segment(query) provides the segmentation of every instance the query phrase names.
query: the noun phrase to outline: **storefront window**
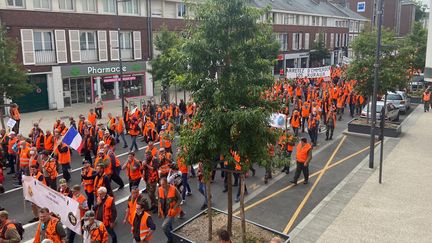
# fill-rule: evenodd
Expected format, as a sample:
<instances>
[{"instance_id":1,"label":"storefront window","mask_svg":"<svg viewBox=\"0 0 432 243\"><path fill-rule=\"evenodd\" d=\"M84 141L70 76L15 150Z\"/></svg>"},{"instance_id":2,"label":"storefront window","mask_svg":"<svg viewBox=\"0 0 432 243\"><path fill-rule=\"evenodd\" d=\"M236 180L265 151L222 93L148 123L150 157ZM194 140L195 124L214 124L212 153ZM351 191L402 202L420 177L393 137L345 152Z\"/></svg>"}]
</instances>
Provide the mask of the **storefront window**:
<instances>
[{"instance_id":1,"label":"storefront window","mask_svg":"<svg viewBox=\"0 0 432 243\"><path fill-rule=\"evenodd\" d=\"M115 98L114 82L102 82L101 85L101 90L102 100L114 100Z\"/></svg>"},{"instance_id":2,"label":"storefront window","mask_svg":"<svg viewBox=\"0 0 432 243\"><path fill-rule=\"evenodd\" d=\"M125 97L128 97L141 96L145 95L145 83L144 76L136 76L136 80L124 81L124 93Z\"/></svg>"}]
</instances>

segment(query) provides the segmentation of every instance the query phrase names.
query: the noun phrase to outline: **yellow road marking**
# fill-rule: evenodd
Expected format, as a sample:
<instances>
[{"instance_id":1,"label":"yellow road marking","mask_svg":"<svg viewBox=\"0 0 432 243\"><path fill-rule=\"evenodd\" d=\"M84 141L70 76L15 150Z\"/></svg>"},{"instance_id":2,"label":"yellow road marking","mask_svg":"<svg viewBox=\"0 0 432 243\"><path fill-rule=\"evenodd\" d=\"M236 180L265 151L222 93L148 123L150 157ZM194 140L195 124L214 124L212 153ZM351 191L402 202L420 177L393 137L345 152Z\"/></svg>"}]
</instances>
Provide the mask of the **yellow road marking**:
<instances>
[{"instance_id":1,"label":"yellow road marking","mask_svg":"<svg viewBox=\"0 0 432 243\"><path fill-rule=\"evenodd\" d=\"M333 152L331 156L328 160L324 167L319 174L317 179L315 180L313 185L305 196L288 223L283 232L285 234L289 231L306 203L309 199L312 193L321 179L323 175L324 175L333 159L345 140L347 136L345 134L337 146L337 147Z\"/></svg>"},{"instance_id":2,"label":"yellow road marking","mask_svg":"<svg viewBox=\"0 0 432 243\"><path fill-rule=\"evenodd\" d=\"M284 192L295 186L292 184L263 198L258 201L251 204L244 208L245 212L246 211L256 206L261 204L266 201L278 195L283 192ZM367 147L352 154L332 164L327 168L330 169L354 157L370 149L368 145ZM317 176L323 169L320 170L315 172L308 177L311 178ZM302 183L305 179L302 179L298 181L298 183ZM239 211L233 214L237 216L239 215ZM381 142L378 142L374 145L377 145Z\"/></svg>"}]
</instances>

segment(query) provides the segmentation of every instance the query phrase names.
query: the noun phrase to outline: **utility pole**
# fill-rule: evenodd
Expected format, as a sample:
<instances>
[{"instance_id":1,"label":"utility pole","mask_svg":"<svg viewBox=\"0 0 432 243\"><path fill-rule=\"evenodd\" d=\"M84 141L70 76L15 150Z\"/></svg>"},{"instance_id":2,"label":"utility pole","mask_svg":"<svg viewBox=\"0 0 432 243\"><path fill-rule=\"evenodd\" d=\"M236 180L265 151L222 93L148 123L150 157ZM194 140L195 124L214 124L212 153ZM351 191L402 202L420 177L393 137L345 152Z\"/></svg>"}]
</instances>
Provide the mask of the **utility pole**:
<instances>
[{"instance_id":1,"label":"utility pole","mask_svg":"<svg viewBox=\"0 0 432 243\"><path fill-rule=\"evenodd\" d=\"M369 168L374 168L374 161L375 139L376 115L376 108L377 98L379 71L380 64L381 42L382 26L383 4L383 0L378 0L377 9L377 14L376 12L377 20L377 45L375 54L374 73L373 93L372 96L372 105L371 110L372 118L370 136L370 145L369 164Z\"/></svg>"}]
</instances>

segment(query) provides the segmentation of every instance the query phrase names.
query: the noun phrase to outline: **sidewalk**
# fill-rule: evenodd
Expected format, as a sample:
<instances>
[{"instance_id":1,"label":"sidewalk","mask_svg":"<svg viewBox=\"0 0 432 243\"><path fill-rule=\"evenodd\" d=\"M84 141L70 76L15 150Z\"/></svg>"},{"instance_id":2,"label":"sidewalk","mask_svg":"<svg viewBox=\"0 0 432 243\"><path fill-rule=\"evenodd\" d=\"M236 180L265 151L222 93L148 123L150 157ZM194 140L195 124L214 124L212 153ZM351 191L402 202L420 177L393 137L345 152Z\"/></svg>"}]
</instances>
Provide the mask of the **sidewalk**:
<instances>
[{"instance_id":1,"label":"sidewalk","mask_svg":"<svg viewBox=\"0 0 432 243\"><path fill-rule=\"evenodd\" d=\"M74 117L75 121L78 122L78 118L81 113L87 118L89 110L95 108L95 104L79 103L81 104L74 104L70 107L65 107L64 109L54 110L48 110L33 112L25 113L21 113L20 133L27 136L33 126L33 123L38 121L41 119L39 126L44 130L48 129L52 130L54 124L56 119L59 118L60 120L65 122L66 126L69 126L69 118L70 116ZM121 114L121 100L115 100L111 101L104 101L104 108L102 112L102 122L107 124L107 114L111 112L114 116ZM140 98L127 98L127 100L136 104L139 106L139 102ZM177 98L178 104L184 96L184 92L177 92ZM170 91L170 102L175 102L175 95L173 91ZM157 104L160 102L160 95L158 95L153 97ZM189 98L188 93L186 96L186 103ZM125 102L125 107L129 106ZM4 122L7 123L7 117Z\"/></svg>"},{"instance_id":2,"label":"sidewalk","mask_svg":"<svg viewBox=\"0 0 432 243\"><path fill-rule=\"evenodd\" d=\"M432 179L431 175L432 167L432 153L430 140L432 132L432 114L423 112L422 107L418 106L414 113L403 126L403 136L399 139L386 139L384 146L388 152L384 161L383 172L383 184L378 183L378 170L379 156L376 152L376 165L374 170L368 169L368 158L361 162L357 168L343 181L312 211L307 220L302 221L292 232L293 242L430 242L432 238L432 232L429 228L432 224L432 212L430 206L432 199Z\"/></svg>"}]
</instances>

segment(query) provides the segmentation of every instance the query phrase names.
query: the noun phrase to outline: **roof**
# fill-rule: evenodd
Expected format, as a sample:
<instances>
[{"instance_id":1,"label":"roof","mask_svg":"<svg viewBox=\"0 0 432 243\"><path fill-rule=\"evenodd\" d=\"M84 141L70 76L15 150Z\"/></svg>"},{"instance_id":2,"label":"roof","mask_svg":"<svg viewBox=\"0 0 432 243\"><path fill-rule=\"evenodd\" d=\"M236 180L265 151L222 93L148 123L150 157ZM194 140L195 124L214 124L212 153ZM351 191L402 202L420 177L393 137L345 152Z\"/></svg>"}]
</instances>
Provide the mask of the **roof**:
<instances>
[{"instance_id":1,"label":"roof","mask_svg":"<svg viewBox=\"0 0 432 243\"><path fill-rule=\"evenodd\" d=\"M330 16L348 18L352 18L367 21L367 19L360 15L347 8L346 8L341 5L333 3L323 2L317 3L311 0L251 0L252 4L260 8L264 8L270 6L274 10L288 11L293 12L306 13L318 15Z\"/></svg>"}]
</instances>

